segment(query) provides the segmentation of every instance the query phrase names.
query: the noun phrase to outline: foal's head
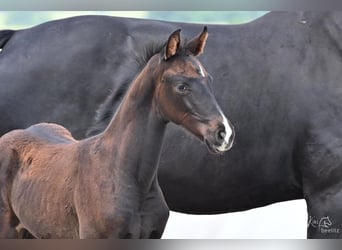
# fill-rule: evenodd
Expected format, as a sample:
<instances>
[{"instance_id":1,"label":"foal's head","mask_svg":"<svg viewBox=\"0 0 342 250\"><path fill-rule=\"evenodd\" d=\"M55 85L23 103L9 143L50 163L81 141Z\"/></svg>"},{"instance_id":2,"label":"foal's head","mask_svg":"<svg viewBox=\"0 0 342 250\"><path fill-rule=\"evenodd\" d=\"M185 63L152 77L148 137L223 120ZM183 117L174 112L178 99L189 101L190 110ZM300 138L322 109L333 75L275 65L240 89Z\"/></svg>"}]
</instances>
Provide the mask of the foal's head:
<instances>
[{"instance_id":1,"label":"foal's head","mask_svg":"<svg viewBox=\"0 0 342 250\"><path fill-rule=\"evenodd\" d=\"M229 150L232 145L234 137L234 132L233 128L221 110L212 92L212 78L199 61L196 56L200 55L203 51L208 35L206 26L202 33L183 46L180 45L180 29L170 35L163 52L159 55L155 55L159 61L159 65L155 68L156 79L155 106L162 117L167 121L171 121L182 126L191 132L207 144L209 150L214 153L223 152Z\"/></svg>"}]
</instances>

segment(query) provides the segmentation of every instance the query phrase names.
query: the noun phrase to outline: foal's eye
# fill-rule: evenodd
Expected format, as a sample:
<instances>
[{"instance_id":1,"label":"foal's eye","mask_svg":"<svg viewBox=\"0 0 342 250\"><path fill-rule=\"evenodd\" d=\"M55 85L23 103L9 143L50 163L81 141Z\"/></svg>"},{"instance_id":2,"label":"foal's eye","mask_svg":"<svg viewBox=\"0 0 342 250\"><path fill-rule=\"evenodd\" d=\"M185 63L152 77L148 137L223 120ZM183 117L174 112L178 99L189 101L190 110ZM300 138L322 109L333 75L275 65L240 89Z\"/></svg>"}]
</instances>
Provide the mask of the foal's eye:
<instances>
[{"instance_id":1,"label":"foal's eye","mask_svg":"<svg viewBox=\"0 0 342 250\"><path fill-rule=\"evenodd\" d=\"M183 94L188 92L190 90L187 84L183 83L181 83L176 86L178 87L176 87L178 92Z\"/></svg>"}]
</instances>

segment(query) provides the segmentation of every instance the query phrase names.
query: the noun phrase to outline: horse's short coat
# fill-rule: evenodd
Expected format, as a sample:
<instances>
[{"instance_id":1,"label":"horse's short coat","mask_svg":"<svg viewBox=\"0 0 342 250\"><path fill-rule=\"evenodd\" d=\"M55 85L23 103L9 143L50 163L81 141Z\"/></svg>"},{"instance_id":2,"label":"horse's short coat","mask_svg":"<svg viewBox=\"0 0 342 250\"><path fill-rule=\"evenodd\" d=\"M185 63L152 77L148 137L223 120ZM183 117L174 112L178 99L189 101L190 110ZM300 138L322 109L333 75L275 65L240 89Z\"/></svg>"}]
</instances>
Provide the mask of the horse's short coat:
<instances>
[{"instance_id":1,"label":"horse's short coat","mask_svg":"<svg viewBox=\"0 0 342 250\"><path fill-rule=\"evenodd\" d=\"M333 228L342 228L342 198L341 189L342 87L341 83L342 55L342 12L272 12L252 22L239 25L209 25L210 37L200 61L216 80L212 88L223 110L232 120L236 129L235 144L231 151L219 157L208 153L202 145L171 124L167 132L158 170L158 179L168 205L174 211L196 214L208 214L241 211L267 205L277 202L305 198L308 209L308 218L318 219L329 217ZM189 37L194 35L199 28L200 24L166 22L160 21L98 16L85 16L49 22L29 29L0 32L0 44L4 45L0 55L0 134L16 128L25 128L40 121L56 122L68 128L76 138L84 138L87 133L93 135L104 130L117 109L133 78L141 69L149 57L159 50L164 37L181 26ZM342 237L342 233L322 233L309 225L307 237L322 238Z\"/></svg>"},{"instance_id":2,"label":"horse's short coat","mask_svg":"<svg viewBox=\"0 0 342 250\"><path fill-rule=\"evenodd\" d=\"M227 151L231 147L233 138L232 128L228 124L211 91L209 74L204 70L199 75L196 69L200 62L194 57L202 53L207 37L206 27L203 32L184 46L180 46L180 29L171 34L163 52L154 55L132 83L116 114L104 132L90 138L78 141L73 138L68 130L56 124L44 123L35 125L23 130L15 130L4 135L0 139L0 237L12 238L30 235L39 238L161 238L168 216L168 209L157 181L156 172L167 122L172 122L181 125L208 145L208 149L215 153Z\"/></svg>"}]
</instances>

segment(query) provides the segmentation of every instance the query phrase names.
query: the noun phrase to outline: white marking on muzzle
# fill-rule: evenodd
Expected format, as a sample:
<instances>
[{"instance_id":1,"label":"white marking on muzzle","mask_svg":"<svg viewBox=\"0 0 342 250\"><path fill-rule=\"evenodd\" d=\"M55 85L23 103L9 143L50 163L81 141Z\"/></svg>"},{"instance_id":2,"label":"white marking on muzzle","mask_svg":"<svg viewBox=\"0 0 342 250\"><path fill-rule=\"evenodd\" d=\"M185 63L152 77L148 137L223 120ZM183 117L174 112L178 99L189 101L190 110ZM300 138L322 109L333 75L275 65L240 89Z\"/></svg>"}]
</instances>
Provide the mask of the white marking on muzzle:
<instances>
[{"instance_id":1,"label":"white marking on muzzle","mask_svg":"<svg viewBox=\"0 0 342 250\"><path fill-rule=\"evenodd\" d=\"M220 111L221 117L222 115L223 124L225 128L225 134L224 141L221 146L217 147L217 150L221 151L219 152L228 151L226 150L230 149L231 145L229 145L230 139L233 133L231 126L229 124L227 119L224 114Z\"/></svg>"}]
</instances>

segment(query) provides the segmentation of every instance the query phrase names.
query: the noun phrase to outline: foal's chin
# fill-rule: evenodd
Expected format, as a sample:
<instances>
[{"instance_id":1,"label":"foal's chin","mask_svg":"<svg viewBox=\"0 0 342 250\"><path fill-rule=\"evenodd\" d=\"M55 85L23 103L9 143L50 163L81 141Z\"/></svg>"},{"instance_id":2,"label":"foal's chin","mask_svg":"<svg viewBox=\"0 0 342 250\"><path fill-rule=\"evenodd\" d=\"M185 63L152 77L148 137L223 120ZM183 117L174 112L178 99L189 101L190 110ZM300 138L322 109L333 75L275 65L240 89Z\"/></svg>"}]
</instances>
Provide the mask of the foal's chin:
<instances>
[{"instance_id":1,"label":"foal's chin","mask_svg":"<svg viewBox=\"0 0 342 250\"><path fill-rule=\"evenodd\" d=\"M207 147L209 152L213 154L222 154L231 149L232 145L233 144L224 143L220 145L215 145L217 144L213 143L206 139L204 139L204 143L205 143Z\"/></svg>"}]
</instances>

